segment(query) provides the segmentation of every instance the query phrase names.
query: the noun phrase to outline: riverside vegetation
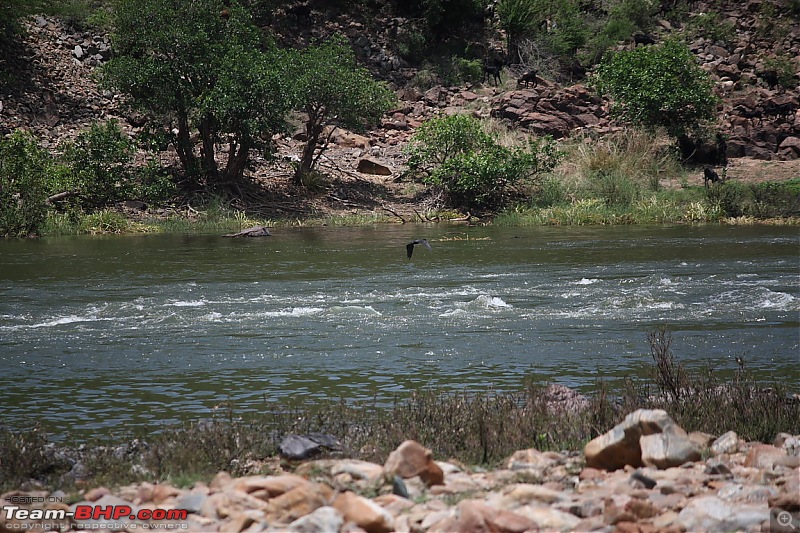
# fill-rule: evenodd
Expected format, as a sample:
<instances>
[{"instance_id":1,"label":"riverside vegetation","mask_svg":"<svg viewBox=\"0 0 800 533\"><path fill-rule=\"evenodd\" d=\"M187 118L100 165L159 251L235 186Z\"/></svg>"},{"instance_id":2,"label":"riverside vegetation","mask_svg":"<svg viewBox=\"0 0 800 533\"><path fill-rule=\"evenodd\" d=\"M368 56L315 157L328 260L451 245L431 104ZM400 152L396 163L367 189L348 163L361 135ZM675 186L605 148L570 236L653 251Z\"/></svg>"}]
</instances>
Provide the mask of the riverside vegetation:
<instances>
[{"instance_id":1,"label":"riverside vegetation","mask_svg":"<svg viewBox=\"0 0 800 533\"><path fill-rule=\"evenodd\" d=\"M386 7L390 14L422 18L398 33L395 43L402 59L379 63L395 92L362 67L338 29L322 27L311 44L290 41L286 34L311 29L319 22L313 2L281 8L267 1L229 2L204 0L188 12L150 0L65 5L19 0L4 7L9 13L0 46L13 51L18 40L13 22L27 13L58 7L71 23L112 33L111 47L100 51L90 72L106 92L107 117L42 148L42 139L17 128L0 141L0 233L9 236L190 230L217 231L258 224L321 223L371 223L401 219L438 220L476 215L504 224L599 224L794 221L800 213L800 177L756 183L737 179L702 188L694 176L699 171L681 151L687 146L702 148L703 139L728 135L718 127L718 91L708 72L698 66L686 43L705 34L719 42L733 42L737 32L710 14L695 17L680 31L669 32L659 44L626 49L613 44L654 29L659 15L678 22L686 6L665 7L623 0L590 16L578 6L531 0L503 0L492 19L484 17L485 2L422 2ZM445 81L474 84L481 73L474 42L458 54L451 51L463 29L476 24L489 35L499 27L507 33L502 60L537 69L543 85L553 85L543 75L562 81L573 57L597 72L586 79L618 119L617 126L582 130L557 140L485 115L488 96L462 94L467 102L412 119L395 96L408 93L397 76L405 76L406 86L424 88L425 72ZM346 170L340 147L359 146L363 157L393 154L396 177L376 181ZM787 96L764 105L764 112L796 113L791 61L781 54L762 63ZM757 18L757 38L795 42L780 26L781 17L797 8L793 5L773 7L774 27ZM542 99L549 89L510 92L510 98L539 98L546 117L548 105L561 109L563 102ZM4 69L2 80L14 98L23 81ZM189 55L168 54L172 42L182 42ZM148 12L153 23L141 27L141 12ZM353 15L340 5L335 12L346 20ZM347 138L347 132L365 132L370 138ZM489 114L512 117L507 106ZM597 36L578 28L590 22ZM269 204L291 203L277 213ZM429 63L435 58L451 58L450 63ZM206 46L207 37L226 46ZM40 18L36 30L51 27ZM482 43L485 58L490 39ZM724 163L722 153L711 164Z\"/></svg>"}]
</instances>

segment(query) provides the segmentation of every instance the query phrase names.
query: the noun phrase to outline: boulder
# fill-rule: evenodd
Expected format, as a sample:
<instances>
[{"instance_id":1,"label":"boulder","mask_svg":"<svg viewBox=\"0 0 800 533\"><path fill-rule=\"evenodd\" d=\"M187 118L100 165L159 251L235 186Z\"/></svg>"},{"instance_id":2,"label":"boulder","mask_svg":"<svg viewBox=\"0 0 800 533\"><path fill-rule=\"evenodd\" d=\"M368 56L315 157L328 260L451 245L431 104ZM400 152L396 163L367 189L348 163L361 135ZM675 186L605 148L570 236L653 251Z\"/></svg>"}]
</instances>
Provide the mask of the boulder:
<instances>
[{"instance_id":1,"label":"boulder","mask_svg":"<svg viewBox=\"0 0 800 533\"><path fill-rule=\"evenodd\" d=\"M684 430L675 424L665 411L640 409L626 416L624 420L607 433L594 439L587 444L584 450L587 466L609 470L616 470L628 465L639 468L646 465L661 468L680 465L688 461L700 460L700 453L692 443Z\"/></svg>"},{"instance_id":2,"label":"boulder","mask_svg":"<svg viewBox=\"0 0 800 533\"><path fill-rule=\"evenodd\" d=\"M291 434L286 436L279 445L279 452L282 457L294 460L303 460L318 454L325 450L341 450L341 444L334 436L318 433L313 433L306 435L299 435Z\"/></svg>"},{"instance_id":3,"label":"boulder","mask_svg":"<svg viewBox=\"0 0 800 533\"><path fill-rule=\"evenodd\" d=\"M390 513L372 501L349 491L339 494L332 506L343 516L346 521L354 523L368 533L387 533L394 530L394 520Z\"/></svg>"},{"instance_id":4,"label":"boulder","mask_svg":"<svg viewBox=\"0 0 800 533\"><path fill-rule=\"evenodd\" d=\"M364 174L368 174L388 176L392 174L391 170L386 166L382 164L369 159L364 158L359 160L357 168L357 171Z\"/></svg>"},{"instance_id":5,"label":"boulder","mask_svg":"<svg viewBox=\"0 0 800 533\"><path fill-rule=\"evenodd\" d=\"M442 469L432 460L432 452L415 441L407 440L389 455L384 465L384 470L388 476L397 475L405 479L419 476L429 486L444 484L444 475Z\"/></svg>"},{"instance_id":6,"label":"boulder","mask_svg":"<svg viewBox=\"0 0 800 533\"><path fill-rule=\"evenodd\" d=\"M699 496L689 501L687 505L679 513L676 523L686 531L753 531L769 518L769 510L766 503L760 504L747 504L740 502L727 502L715 496Z\"/></svg>"}]
</instances>

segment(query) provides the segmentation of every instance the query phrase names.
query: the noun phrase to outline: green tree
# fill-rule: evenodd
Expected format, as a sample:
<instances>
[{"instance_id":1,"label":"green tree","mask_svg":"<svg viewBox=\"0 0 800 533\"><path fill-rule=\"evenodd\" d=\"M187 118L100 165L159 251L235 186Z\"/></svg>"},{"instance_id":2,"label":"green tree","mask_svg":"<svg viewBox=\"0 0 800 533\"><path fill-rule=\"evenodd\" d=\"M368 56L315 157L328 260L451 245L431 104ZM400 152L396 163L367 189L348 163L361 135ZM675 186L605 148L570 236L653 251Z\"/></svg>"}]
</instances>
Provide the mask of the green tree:
<instances>
[{"instance_id":1,"label":"green tree","mask_svg":"<svg viewBox=\"0 0 800 533\"><path fill-rule=\"evenodd\" d=\"M116 121L111 120L103 124L94 124L87 130L80 133L74 142L65 149L65 158L72 172L73 195L79 197L83 207L89 209L102 208L112 203L130 198L134 188L133 158L135 145L120 128Z\"/></svg>"},{"instance_id":2,"label":"green tree","mask_svg":"<svg viewBox=\"0 0 800 533\"><path fill-rule=\"evenodd\" d=\"M519 44L523 38L533 33L543 20L540 8L535 0L500 0L496 7L496 12L499 19L500 26L506 33L507 49L510 58L517 58Z\"/></svg>"},{"instance_id":3,"label":"green tree","mask_svg":"<svg viewBox=\"0 0 800 533\"><path fill-rule=\"evenodd\" d=\"M47 152L38 146L35 138L21 130L17 130L8 138L0 140L0 236L9 237L22 237L38 233L40 227L45 220L47 212L46 200L48 195L48 176L53 168L54 163Z\"/></svg>"},{"instance_id":4,"label":"green tree","mask_svg":"<svg viewBox=\"0 0 800 533\"><path fill-rule=\"evenodd\" d=\"M295 181L300 184L303 176L311 171L327 146L327 142L335 127L340 126L355 131L363 131L369 127L378 124L382 114L389 110L395 101L394 94L384 85L373 79L367 70L357 65L352 49L343 38L337 37L318 45L300 51L292 65L297 106L304 114L306 141L299 164L295 173ZM323 139L326 126L330 126L327 137Z\"/></svg>"},{"instance_id":5,"label":"green tree","mask_svg":"<svg viewBox=\"0 0 800 533\"><path fill-rule=\"evenodd\" d=\"M595 88L612 99L612 111L626 121L648 127L664 127L671 135L680 136L697 128L701 123L714 117L718 99L714 94L709 76L699 66L695 58L685 45L675 40L669 40L660 45L640 47L633 50L620 52L606 57L598 67L594 81Z\"/></svg>"},{"instance_id":6,"label":"green tree","mask_svg":"<svg viewBox=\"0 0 800 533\"><path fill-rule=\"evenodd\" d=\"M106 85L132 97L132 104L170 127L171 137L184 171L193 179L205 178L207 185L238 189L251 150L259 141L282 127L291 102L285 79L287 68L285 55L272 45L262 45L258 28L252 22L247 11L234 0L118 0L113 41L116 57L103 67L102 78ZM226 159L224 169L218 163L218 149L225 145ZM190 137L195 129L199 134L201 145L199 151Z\"/></svg>"}]
</instances>

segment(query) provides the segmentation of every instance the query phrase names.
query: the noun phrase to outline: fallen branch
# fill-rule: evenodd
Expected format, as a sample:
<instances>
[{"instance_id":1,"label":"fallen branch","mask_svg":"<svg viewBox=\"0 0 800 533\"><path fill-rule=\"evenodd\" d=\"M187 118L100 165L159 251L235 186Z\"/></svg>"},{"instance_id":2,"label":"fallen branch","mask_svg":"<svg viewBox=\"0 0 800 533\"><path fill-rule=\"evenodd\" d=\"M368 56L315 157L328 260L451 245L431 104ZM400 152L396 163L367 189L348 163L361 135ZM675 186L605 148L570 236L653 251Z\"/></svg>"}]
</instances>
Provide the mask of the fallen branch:
<instances>
[{"instance_id":1,"label":"fallen branch","mask_svg":"<svg viewBox=\"0 0 800 533\"><path fill-rule=\"evenodd\" d=\"M265 226L257 226L248 228L236 233L223 235L226 237L237 238L240 237L259 237L270 236L270 232L268 230Z\"/></svg>"},{"instance_id":2,"label":"fallen branch","mask_svg":"<svg viewBox=\"0 0 800 533\"><path fill-rule=\"evenodd\" d=\"M79 191L72 190L74 191L64 191L50 196L44 201L48 204L52 204L54 202L73 196L77 196L79 193Z\"/></svg>"},{"instance_id":3,"label":"fallen branch","mask_svg":"<svg viewBox=\"0 0 800 533\"><path fill-rule=\"evenodd\" d=\"M402 221L400 222L404 224L407 222L405 218L397 212L386 206L382 206L383 210L387 211L397 217Z\"/></svg>"}]
</instances>

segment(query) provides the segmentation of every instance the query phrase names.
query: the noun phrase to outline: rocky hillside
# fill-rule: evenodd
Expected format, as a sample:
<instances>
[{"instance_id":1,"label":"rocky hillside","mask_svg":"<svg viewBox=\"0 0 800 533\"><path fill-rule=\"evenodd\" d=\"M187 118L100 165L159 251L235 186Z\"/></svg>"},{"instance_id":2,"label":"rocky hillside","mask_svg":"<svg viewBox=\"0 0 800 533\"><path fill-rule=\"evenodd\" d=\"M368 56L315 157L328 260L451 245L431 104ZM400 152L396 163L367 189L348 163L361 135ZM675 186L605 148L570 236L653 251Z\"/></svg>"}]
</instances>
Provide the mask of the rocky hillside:
<instances>
[{"instance_id":1,"label":"rocky hillside","mask_svg":"<svg viewBox=\"0 0 800 533\"><path fill-rule=\"evenodd\" d=\"M298 44L335 31L347 34L361 60L396 89L401 105L383 120L382 127L362 137L342 131L334 140L334 146L323 162L325 171L337 175L351 185L378 175L382 190L366 186L361 194L342 189L334 196L337 202L359 201L351 195L386 194L393 180L380 176L397 176L406 164L401 148L419 124L436 114L468 111L481 117L494 117L522 130L564 138L584 131L599 135L618 127L608 115L608 105L582 83L565 85L541 76L535 86L522 86L516 80L522 65L505 68L501 85L481 84L453 87L420 82L419 71L400 57L392 40L409 21L397 18L382 20L371 13L370 25L348 13L321 25L320 14L309 8L308 14L280 19L272 30L277 36L292 37ZM796 83L800 66L800 26L780 0L772 2L752 1L729 4L723 19L705 23L705 30L725 29L723 36L702 36L700 20L713 7L704 1L694 2L684 29L662 19L652 37L656 41L692 26L696 35L689 46L712 77L723 103L718 109L719 127L728 137L728 157L750 160L793 161L800 159L800 98ZM53 150L95 121L117 118L134 137L144 124L142 117L126 111L119 96L98 89L92 70L111 56L108 36L78 31L64 26L59 20L38 16L25 21L26 38L5 61L18 78L0 97L0 134L5 135L17 128L28 128ZM289 160L299 152L299 143L288 135L277 142L287 161L277 164L256 160L253 177L276 184L276 190L288 186ZM786 89L779 79L780 58L789 58L795 84ZM307 16L314 24L303 26ZM162 161L169 161L169 154L162 154ZM796 165L787 176L796 175ZM620 43L621 48L635 45Z\"/></svg>"}]
</instances>

